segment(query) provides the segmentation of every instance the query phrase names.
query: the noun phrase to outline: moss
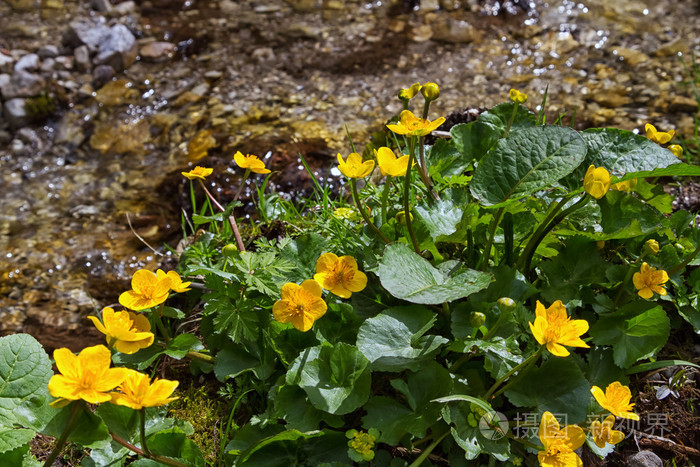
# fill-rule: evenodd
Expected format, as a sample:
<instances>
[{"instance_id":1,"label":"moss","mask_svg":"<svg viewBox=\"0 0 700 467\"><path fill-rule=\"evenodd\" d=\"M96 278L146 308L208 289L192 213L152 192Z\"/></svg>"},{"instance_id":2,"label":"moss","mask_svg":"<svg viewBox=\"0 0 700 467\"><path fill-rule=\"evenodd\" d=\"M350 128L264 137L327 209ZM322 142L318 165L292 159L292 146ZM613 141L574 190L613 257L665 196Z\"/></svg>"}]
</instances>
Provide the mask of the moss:
<instances>
[{"instance_id":1,"label":"moss","mask_svg":"<svg viewBox=\"0 0 700 467\"><path fill-rule=\"evenodd\" d=\"M178 391L179 399L168 405L170 414L175 417L187 421L193 425L194 433L189 438L199 446L206 461L213 464L216 460L219 448L220 432L221 426L226 422L228 415L226 404L216 399L215 393L210 393L209 388L190 382L189 386Z\"/></svg>"},{"instance_id":2,"label":"moss","mask_svg":"<svg viewBox=\"0 0 700 467\"><path fill-rule=\"evenodd\" d=\"M25 103L25 110L32 121L43 121L54 113L56 109L56 105L53 97L45 93L43 93L38 96L27 99Z\"/></svg>"}]
</instances>

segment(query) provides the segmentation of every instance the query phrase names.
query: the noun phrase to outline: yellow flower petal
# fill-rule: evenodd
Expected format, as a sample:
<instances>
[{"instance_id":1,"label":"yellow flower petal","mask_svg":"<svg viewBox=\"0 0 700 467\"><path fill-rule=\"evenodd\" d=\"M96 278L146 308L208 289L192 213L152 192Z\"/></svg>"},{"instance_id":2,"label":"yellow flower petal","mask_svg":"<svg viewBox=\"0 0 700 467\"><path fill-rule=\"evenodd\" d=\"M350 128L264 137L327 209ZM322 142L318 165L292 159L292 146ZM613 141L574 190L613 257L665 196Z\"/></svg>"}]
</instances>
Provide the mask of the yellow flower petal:
<instances>
[{"instance_id":1,"label":"yellow flower petal","mask_svg":"<svg viewBox=\"0 0 700 467\"><path fill-rule=\"evenodd\" d=\"M281 299L273 304L273 316L278 322L285 323L290 323L297 329L303 332L308 331L312 326L314 321L325 314L327 306L321 297L323 291L319 283L310 279L303 282L301 286L293 283L288 283L284 284L281 290Z\"/></svg>"},{"instance_id":2,"label":"yellow flower petal","mask_svg":"<svg viewBox=\"0 0 700 467\"><path fill-rule=\"evenodd\" d=\"M267 169L264 162L254 155L244 155L238 150L234 155L234 160L238 166L244 169L250 170L252 172L260 174L266 174L272 172Z\"/></svg>"},{"instance_id":3,"label":"yellow flower petal","mask_svg":"<svg viewBox=\"0 0 700 467\"><path fill-rule=\"evenodd\" d=\"M529 323L532 334L540 345L546 345L547 350L555 356L566 357L571 353L563 346L588 348L589 346L579 337L589 329L588 321L582 320L571 320L567 314L566 309L561 301L557 299L549 308L545 309L541 302L536 301L536 317L534 323Z\"/></svg>"},{"instance_id":4,"label":"yellow flower petal","mask_svg":"<svg viewBox=\"0 0 700 467\"><path fill-rule=\"evenodd\" d=\"M188 172L181 172L181 174L190 180L200 179L201 180L205 180L207 176L211 175L214 169L197 166Z\"/></svg>"},{"instance_id":5,"label":"yellow flower petal","mask_svg":"<svg viewBox=\"0 0 700 467\"><path fill-rule=\"evenodd\" d=\"M602 198L607 192L611 184L612 177L606 169L602 167L597 168L591 164L588 169L584 177L584 190L589 194L596 199Z\"/></svg>"}]
</instances>

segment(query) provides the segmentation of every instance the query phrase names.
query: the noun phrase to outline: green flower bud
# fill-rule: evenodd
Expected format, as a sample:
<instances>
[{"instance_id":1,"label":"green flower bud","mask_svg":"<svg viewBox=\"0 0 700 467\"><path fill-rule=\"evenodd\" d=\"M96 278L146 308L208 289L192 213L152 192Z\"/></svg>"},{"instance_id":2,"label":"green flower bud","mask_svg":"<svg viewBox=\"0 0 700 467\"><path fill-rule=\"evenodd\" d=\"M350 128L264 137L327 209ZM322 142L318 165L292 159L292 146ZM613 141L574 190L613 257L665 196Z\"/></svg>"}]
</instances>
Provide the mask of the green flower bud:
<instances>
[{"instance_id":1,"label":"green flower bud","mask_svg":"<svg viewBox=\"0 0 700 467\"><path fill-rule=\"evenodd\" d=\"M656 255L659 251L659 244L657 240L653 239L650 239L645 242L644 246L644 250L648 253L652 255Z\"/></svg>"},{"instance_id":2,"label":"green flower bud","mask_svg":"<svg viewBox=\"0 0 700 467\"><path fill-rule=\"evenodd\" d=\"M226 257L233 257L238 250L237 246L234 244L226 244L222 249L222 254Z\"/></svg>"},{"instance_id":3,"label":"green flower bud","mask_svg":"<svg viewBox=\"0 0 700 467\"><path fill-rule=\"evenodd\" d=\"M471 312L469 320L471 325L474 327L478 328L485 324L486 318L485 314L480 312Z\"/></svg>"},{"instance_id":4,"label":"green flower bud","mask_svg":"<svg viewBox=\"0 0 700 467\"><path fill-rule=\"evenodd\" d=\"M501 312L504 312L513 310L516 306L516 304L514 300L508 297L501 297L497 302L498 307Z\"/></svg>"},{"instance_id":5,"label":"green flower bud","mask_svg":"<svg viewBox=\"0 0 700 467\"><path fill-rule=\"evenodd\" d=\"M431 101L435 100L439 98L440 94L439 86L434 83L426 83L421 87L420 91L421 93L427 101Z\"/></svg>"}]
</instances>

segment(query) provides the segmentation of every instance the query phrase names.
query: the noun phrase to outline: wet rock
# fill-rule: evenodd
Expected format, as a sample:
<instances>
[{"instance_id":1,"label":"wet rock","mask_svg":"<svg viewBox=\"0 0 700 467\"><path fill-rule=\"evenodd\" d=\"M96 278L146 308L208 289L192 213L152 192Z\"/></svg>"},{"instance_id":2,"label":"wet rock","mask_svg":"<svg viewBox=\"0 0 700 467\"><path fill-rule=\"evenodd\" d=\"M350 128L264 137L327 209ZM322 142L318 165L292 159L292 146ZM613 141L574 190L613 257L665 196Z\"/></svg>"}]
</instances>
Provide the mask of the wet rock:
<instances>
[{"instance_id":1,"label":"wet rock","mask_svg":"<svg viewBox=\"0 0 700 467\"><path fill-rule=\"evenodd\" d=\"M682 96L674 96L668 106L668 110L671 112L683 112L694 113L698 111L698 102L693 98Z\"/></svg>"},{"instance_id":2,"label":"wet rock","mask_svg":"<svg viewBox=\"0 0 700 467\"><path fill-rule=\"evenodd\" d=\"M322 0L286 0L292 7L295 11L300 12L310 12L319 10L322 6Z\"/></svg>"},{"instance_id":3,"label":"wet rock","mask_svg":"<svg viewBox=\"0 0 700 467\"><path fill-rule=\"evenodd\" d=\"M13 98L4 102L3 107L3 119L13 128L21 128L29 123L29 118L25 106L25 99L21 98Z\"/></svg>"},{"instance_id":4,"label":"wet rock","mask_svg":"<svg viewBox=\"0 0 700 467\"><path fill-rule=\"evenodd\" d=\"M599 104L604 107L611 108L617 108L625 105L630 103L631 99L627 96L624 90L618 91L606 90L592 93L592 99Z\"/></svg>"},{"instance_id":5,"label":"wet rock","mask_svg":"<svg viewBox=\"0 0 700 467\"><path fill-rule=\"evenodd\" d=\"M42 72L49 73L54 70L55 70L56 65L56 61L52 58L47 58L41 62L41 66L40 68Z\"/></svg>"},{"instance_id":6,"label":"wet rock","mask_svg":"<svg viewBox=\"0 0 700 467\"><path fill-rule=\"evenodd\" d=\"M411 26L407 31L409 39L415 42L424 42L430 40L433 36L434 32L432 26L425 24L421 24L419 25Z\"/></svg>"},{"instance_id":7,"label":"wet rock","mask_svg":"<svg viewBox=\"0 0 700 467\"><path fill-rule=\"evenodd\" d=\"M93 77L93 86L96 88L102 88L106 84L112 80L116 74L114 68L108 65L99 65L94 68L92 75Z\"/></svg>"},{"instance_id":8,"label":"wet rock","mask_svg":"<svg viewBox=\"0 0 700 467\"><path fill-rule=\"evenodd\" d=\"M650 57L644 53L640 51L628 48L622 47L615 47L614 52L620 57L630 66L635 67L640 64L649 61Z\"/></svg>"},{"instance_id":9,"label":"wet rock","mask_svg":"<svg viewBox=\"0 0 700 467\"><path fill-rule=\"evenodd\" d=\"M661 467L664 465L662 459L655 454L651 451L641 451L633 455L628 458L628 465L631 467Z\"/></svg>"},{"instance_id":10,"label":"wet rock","mask_svg":"<svg viewBox=\"0 0 700 467\"><path fill-rule=\"evenodd\" d=\"M11 79L11 75L10 75L6 73L2 73L4 74L0 74L0 97L4 96L3 95L3 89L10 86ZM9 96L5 96L6 100Z\"/></svg>"},{"instance_id":11,"label":"wet rock","mask_svg":"<svg viewBox=\"0 0 700 467\"><path fill-rule=\"evenodd\" d=\"M58 56L59 52L58 47L54 45L48 44L49 45L44 45L40 47L37 51L37 55L43 60L50 58L54 58Z\"/></svg>"},{"instance_id":12,"label":"wet rock","mask_svg":"<svg viewBox=\"0 0 700 467\"><path fill-rule=\"evenodd\" d=\"M17 70L12 75L8 83L4 85L0 81L0 92L4 99L11 99L17 97L29 97L38 95L45 86L45 81L40 75L21 70Z\"/></svg>"},{"instance_id":13,"label":"wet rock","mask_svg":"<svg viewBox=\"0 0 700 467\"><path fill-rule=\"evenodd\" d=\"M433 32L432 39L453 43L468 43L473 41L478 37L478 32L468 21L446 17L442 17L441 20L430 25Z\"/></svg>"},{"instance_id":14,"label":"wet rock","mask_svg":"<svg viewBox=\"0 0 700 467\"><path fill-rule=\"evenodd\" d=\"M0 73L10 73L13 69L14 60L12 56L8 54L6 54L2 51L0 51Z\"/></svg>"},{"instance_id":15,"label":"wet rock","mask_svg":"<svg viewBox=\"0 0 700 467\"><path fill-rule=\"evenodd\" d=\"M64 70L72 70L73 68L74 62L74 58L73 57L65 56L59 56L55 58L55 62Z\"/></svg>"},{"instance_id":16,"label":"wet rock","mask_svg":"<svg viewBox=\"0 0 700 467\"><path fill-rule=\"evenodd\" d=\"M96 94L95 99L100 103L107 106L116 106L132 102L139 96L139 92L135 89L133 89L131 82L125 79L120 79L118 80L109 82L99 89Z\"/></svg>"},{"instance_id":17,"label":"wet rock","mask_svg":"<svg viewBox=\"0 0 700 467\"><path fill-rule=\"evenodd\" d=\"M10 151L11 151L13 155L19 155L25 152L25 145L21 140L17 139L13 139L10 144Z\"/></svg>"},{"instance_id":18,"label":"wet rock","mask_svg":"<svg viewBox=\"0 0 700 467\"><path fill-rule=\"evenodd\" d=\"M111 30L104 23L89 19L79 19L70 23L68 28L64 35L64 42L68 45L74 48L84 44L93 52L97 52L101 44L109 35Z\"/></svg>"},{"instance_id":19,"label":"wet rock","mask_svg":"<svg viewBox=\"0 0 700 467\"><path fill-rule=\"evenodd\" d=\"M109 33L99 45L99 51L94 60L95 64L107 64L120 71L130 66L135 61L138 54L138 46L135 37L127 27L121 24L115 24L109 31Z\"/></svg>"},{"instance_id":20,"label":"wet rock","mask_svg":"<svg viewBox=\"0 0 700 467\"><path fill-rule=\"evenodd\" d=\"M124 16L132 14L136 11L136 5L134 1L129 0L121 3L113 7L112 12L112 16Z\"/></svg>"},{"instance_id":21,"label":"wet rock","mask_svg":"<svg viewBox=\"0 0 700 467\"><path fill-rule=\"evenodd\" d=\"M78 70L82 72L87 72L91 69L92 65L90 58L90 53L88 48L85 44L75 48L74 53L75 65Z\"/></svg>"},{"instance_id":22,"label":"wet rock","mask_svg":"<svg viewBox=\"0 0 700 467\"><path fill-rule=\"evenodd\" d=\"M66 113L57 126L54 139L54 144L67 144L76 147L80 146L85 139L85 134L82 125L83 119L78 113Z\"/></svg>"},{"instance_id":23,"label":"wet rock","mask_svg":"<svg viewBox=\"0 0 700 467\"><path fill-rule=\"evenodd\" d=\"M140 50L140 55L143 60L154 62L162 62L170 59L174 56L176 49L175 44L169 42L159 41L153 41L155 42L150 42L142 46Z\"/></svg>"},{"instance_id":24,"label":"wet rock","mask_svg":"<svg viewBox=\"0 0 700 467\"><path fill-rule=\"evenodd\" d=\"M92 0L91 5L93 9L102 13L107 13L111 11L112 10L112 6L109 0Z\"/></svg>"},{"instance_id":25,"label":"wet rock","mask_svg":"<svg viewBox=\"0 0 700 467\"><path fill-rule=\"evenodd\" d=\"M38 69L40 65L40 60L38 54L31 53L23 56L19 59L15 65L15 71L20 70L24 70L33 71Z\"/></svg>"}]
</instances>

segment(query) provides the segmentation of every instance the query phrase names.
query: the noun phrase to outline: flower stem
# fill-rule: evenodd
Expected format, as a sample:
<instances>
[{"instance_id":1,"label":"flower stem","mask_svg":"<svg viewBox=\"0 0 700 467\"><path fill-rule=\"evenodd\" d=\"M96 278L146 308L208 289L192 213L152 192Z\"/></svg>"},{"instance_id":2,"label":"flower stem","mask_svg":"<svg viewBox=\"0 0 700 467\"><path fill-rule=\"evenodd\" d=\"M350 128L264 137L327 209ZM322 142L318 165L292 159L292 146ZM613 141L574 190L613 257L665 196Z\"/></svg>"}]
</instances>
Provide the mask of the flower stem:
<instances>
[{"instance_id":1,"label":"flower stem","mask_svg":"<svg viewBox=\"0 0 700 467\"><path fill-rule=\"evenodd\" d=\"M109 433L113 440L117 443L125 447L138 455L152 459L165 465L176 467L188 467L188 465L177 461L168 457L158 455L152 453L148 454L143 450L132 444L110 431Z\"/></svg>"},{"instance_id":2,"label":"flower stem","mask_svg":"<svg viewBox=\"0 0 700 467\"><path fill-rule=\"evenodd\" d=\"M381 215L382 225L387 224L387 206L390 189L391 185L391 181L392 177L389 175L387 175L385 182L381 200Z\"/></svg>"},{"instance_id":3,"label":"flower stem","mask_svg":"<svg viewBox=\"0 0 700 467\"><path fill-rule=\"evenodd\" d=\"M155 316L156 325L160 331L166 344L171 340L170 334L165 327L162 318L162 309L165 304L161 303L156 311Z\"/></svg>"},{"instance_id":4,"label":"flower stem","mask_svg":"<svg viewBox=\"0 0 700 467\"><path fill-rule=\"evenodd\" d=\"M246 169L244 173L244 175L240 183L239 189L237 191L234 197L234 201L237 201L245 185L245 183L251 172L250 169Z\"/></svg>"},{"instance_id":5,"label":"flower stem","mask_svg":"<svg viewBox=\"0 0 700 467\"><path fill-rule=\"evenodd\" d=\"M199 360L203 362L213 364L215 360L213 356L209 355L199 352L192 351L188 351L187 355L185 356L194 359Z\"/></svg>"},{"instance_id":6,"label":"flower stem","mask_svg":"<svg viewBox=\"0 0 700 467\"><path fill-rule=\"evenodd\" d=\"M431 453L450 432L450 429L449 429L444 433L432 443L422 452L420 456L411 463L409 467L417 467L421 465L428 457Z\"/></svg>"},{"instance_id":7,"label":"flower stem","mask_svg":"<svg viewBox=\"0 0 700 467\"><path fill-rule=\"evenodd\" d=\"M439 199L439 195L432 189L432 184L428 175L427 166L425 156L424 136L421 136L419 140L419 152L420 162L419 173L424 184L428 192L433 199Z\"/></svg>"},{"instance_id":8,"label":"flower stem","mask_svg":"<svg viewBox=\"0 0 700 467\"><path fill-rule=\"evenodd\" d=\"M148 448L146 443L145 426L145 407L143 407L139 410L140 422L140 433L141 445L144 452L149 458L153 455Z\"/></svg>"},{"instance_id":9,"label":"flower stem","mask_svg":"<svg viewBox=\"0 0 700 467\"><path fill-rule=\"evenodd\" d=\"M415 153L415 138L411 137L409 140L409 158L404 181L404 211L407 229L413 245L414 251L418 254L420 254L420 248L414 233L412 225L410 206L409 200L410 196L411 174Z\"/></svg>"},{"instance_id":10,"label":"flower stem","mask_svg":"<svg viewBox=\"0 0 700 467\"><path fill-rule=\"evenodd\" d=\"M390 243L389 239L377 228L368 216L364 208L361 203L358 192L355 179L351 178L350 182L354 200L359 211L362 216L365 223L377 233L386 244Z\"/></svg>"},{"instance_id":11,"label":"flower stem","mask_svg":"<svg viewBox=\"0 0 700 467\"><path fill-rule=\"evenodd\" d=\"M491 224L489 233L489 237L481 260L477 266L477 270L482 266L486 268L488 265L491 249L493 245L496 230L499 223L506 209L502 207L498 209L498 210Z\"/></svg>"},{"instance_id":12,"label":"flower stem","mask_svg":"<svg viewBox=\"0 0 700 467\"><path fill-rule=\"evenodd\" d=\"M83 402L79 400L72 402L71 411L67 422L51 453L44 463L44 467L51 467L61 451L66 442L68 437L75 427L79 419L78 415L83 407Z\"/></svg>"},{"instance_id":13,"label":"flower stem","mask_svg":"<svg viewBox=\"0 0 700 467\"><path fill-rule=\"evenodd\" d=\"M232 228L237 244L239 251L244 252L246 251L234 216L229 216L228 220ZM224 208L213 196L209 191L201 180L199 180L201 185L208 197L217 207L221 212L225 212ZM249 169L246 169L246 174L244 177L244 182L247 177L250 171ZM237 200L240 193L240 188L239 191L235 196L234 201Z\"/></svg>"},{"instance_id":14,"label":"flower stem","mask_svg":"<svg viewBox=\"0 0 700 467\"><path fill-rule=\"evenodd\" d=\"M519 104L515 103L513 103L514 107L507 125L503 135L503 139L504 138L508 137L509 133L511 127L518 110Z\"/></svg>"},{"instance_id":15,"label":"flower stem","mask_svg":"<svg viewBox=\"0 0 700 467\"><path fill-rule=\"evenodd\" d=\"M680 263L667 271L668 276L670 276L681 270L687 266L700 252L700 244L693 252Z\"/></svg>"},{"instance_id":16,"label":"flower stem","mask_svg":"<svg viewBox=\"0 0 700 467\"><path fill-rule=\"evenodd\" d=\"M532 355L508 372L501 378L495 382L485 395L484 399L488 402L492 397L496 397L495 391L512 375L521 370L518 376L524 375L527 369L539 359L545 348L545 346L541 346L536 353ZM502 390L498 392L498 394L502 393L511 383L511 381Z\"/></svg>"}]
</instances>

